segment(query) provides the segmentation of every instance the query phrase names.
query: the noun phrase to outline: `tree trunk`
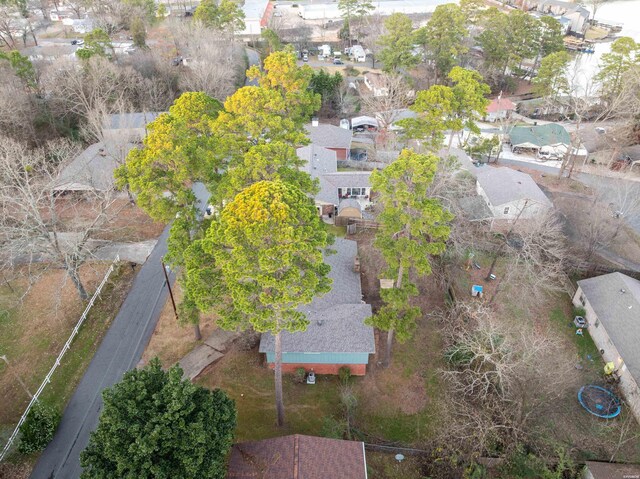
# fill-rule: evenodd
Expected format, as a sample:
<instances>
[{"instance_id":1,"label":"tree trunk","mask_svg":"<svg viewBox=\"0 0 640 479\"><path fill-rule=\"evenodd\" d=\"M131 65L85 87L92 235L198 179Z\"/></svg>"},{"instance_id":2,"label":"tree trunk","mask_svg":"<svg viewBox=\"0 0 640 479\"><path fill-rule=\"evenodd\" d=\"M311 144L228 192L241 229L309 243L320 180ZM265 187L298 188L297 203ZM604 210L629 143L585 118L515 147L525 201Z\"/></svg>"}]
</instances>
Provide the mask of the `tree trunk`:
<instances>
[{"instance_id":1,"label":"tree trunk","mask_svg":"<svg viewBox=\"0 0 640 479\"><path fill-rule=\"evenodd\" d=\"M77 271L70 267L66 267L69 276L73 282L78 292L79 296L82 301L86 301L89 297L87 292L82 283Z\"/></svg>"},{"instance_id":2,"label":"tree trunk","mask_svg":"<svg viewBox=\"0 0 640 479\"><path fill-rule=\"evenodd\" d=\"M195 340L199 341L200 340L202 339L199 323L197 323L193 325Z\"/></svg>"},{"instance_id":3,"label":"tree trunk","mask_svg":"<svg viewBox=\"0 0 640 479\"><path fill-rule=\"evenodd\" d=\"M447 156L448 154L449 156L452 145L453 139L454 134L452 130L450 133L450 135L447 148Z\"/></svg>"},{"instance_id":4,"label":"tree trunk","mask_svg":"<svg viewBox=\"0 0 640 479\"><path fill-rule=\"evenodd\" d=\"M284 410L282 386L282 355L281 332L278 332L275 336L275 393L277 417L277 426L281 428L284 424Z\"/></svg>"},{"instance_id":5,"label":"tree trunk","mask_svg":"<svg viewBox=\"0 0 640 479\"><path fill-rule=\"evenodd\" d=\"M385 356L383 363L384 368L388 368L390 364L391 358L391 353L394 335L394 331L395 330L391 329L387 332L387 343L386 347Z\"/></svg>"},{"instance_id":6,"label":"tree trunk","mask_svg":"<svg viewBox=\"0 0 640 479\"><path fill-rule=\"evenodd\" d=\"M384 361L383 362L383 366L388 369L391 359L391 354L393 342L394 334L394 329L389 329L387 335L387 344ZM399 289L402 285L404 272L404 267L400 264L398 271L398 275L396 281L395 287Z\"/></svg>"}]
</instances>

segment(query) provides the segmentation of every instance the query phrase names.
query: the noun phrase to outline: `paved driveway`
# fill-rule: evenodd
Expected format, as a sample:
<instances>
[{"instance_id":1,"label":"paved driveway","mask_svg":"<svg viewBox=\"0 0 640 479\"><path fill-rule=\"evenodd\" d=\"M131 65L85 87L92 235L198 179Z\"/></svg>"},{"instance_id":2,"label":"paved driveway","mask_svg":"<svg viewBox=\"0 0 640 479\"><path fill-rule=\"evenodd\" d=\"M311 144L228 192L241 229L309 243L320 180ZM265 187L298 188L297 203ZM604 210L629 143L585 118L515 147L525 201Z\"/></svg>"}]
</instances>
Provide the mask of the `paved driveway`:
<instances>
[{"instance_id":1,"label":"paved driveway","mask_svg":"<svg viewBox=\"0 0 640 479\"><path fill-rule=\"evenodd\" d=\"M101 394L103 389L111 386L120 380L125 372L135 367L139 361L153 331L162 308L166 300L167 290L161 264L161 260L166 252L167 227L162 234L151 254L136 276L133 286L114 321L104 338L80 383L67 406L60 425L52 441L45 450L38 461L31 475L32 479L77 479L81 472L79 460L80 452L87 446L90 432L96 428L102 404Z\"/></svg>"}]
</instances>

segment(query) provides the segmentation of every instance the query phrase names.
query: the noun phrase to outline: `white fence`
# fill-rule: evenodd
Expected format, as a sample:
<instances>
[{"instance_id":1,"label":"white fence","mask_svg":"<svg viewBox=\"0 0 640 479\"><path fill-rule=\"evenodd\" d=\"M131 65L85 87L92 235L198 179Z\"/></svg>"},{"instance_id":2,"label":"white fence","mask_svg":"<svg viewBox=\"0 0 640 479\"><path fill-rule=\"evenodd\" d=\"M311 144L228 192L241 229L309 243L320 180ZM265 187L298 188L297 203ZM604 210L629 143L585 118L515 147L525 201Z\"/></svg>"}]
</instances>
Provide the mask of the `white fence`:
<instances>
[{"instance_id":1,"label":"white fence","mask_svg":"<svg viewBox=\"0 0 640 479\"><path fill-rule=\"evenodd\" d=\"M70 348L72 342L78 333L81 326L88 315L89 312L114 269L116 263L120 260L117 255L89 302L83 313L74 328L72 332L48 373L31 400L4 448L0 454L0 461L2 461L10 449L18 434L21 426L24 422L32 406L37 402L45 387L50 381L53 374L60 364L63 357Z\"/></svg>"}]
</instances>

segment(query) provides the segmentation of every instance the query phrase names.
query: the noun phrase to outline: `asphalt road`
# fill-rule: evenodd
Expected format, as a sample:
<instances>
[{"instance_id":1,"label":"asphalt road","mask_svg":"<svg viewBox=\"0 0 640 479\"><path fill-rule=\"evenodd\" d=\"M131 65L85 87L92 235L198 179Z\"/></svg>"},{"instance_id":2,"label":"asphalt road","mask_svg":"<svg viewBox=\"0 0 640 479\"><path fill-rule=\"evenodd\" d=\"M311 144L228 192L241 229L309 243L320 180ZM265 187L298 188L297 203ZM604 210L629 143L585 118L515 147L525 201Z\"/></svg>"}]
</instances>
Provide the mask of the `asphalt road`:
<instances>
[{"instance_id":1,"label":"asphalt road","mask_svg":"<svg viewBox=\"0 0 640 479\"><path fill-rule=\"evenodd\" d=\"M52 441L40 457L31 475L32 479L75 479L80 476L81 470L79 460L80 452L87 446L90 433L96 427L102 404L101 394L103 389L111 386L120 380L125 372L135 367L138 363L154 329L161 310L165 303L168 292L161 264L161 260L167 250L166 241L168 234L168 226L160 237L156 246L136 276L134 283L119 312L105 336L81 381L66 408L60 424Z\"/></svg>"}]
</instances>

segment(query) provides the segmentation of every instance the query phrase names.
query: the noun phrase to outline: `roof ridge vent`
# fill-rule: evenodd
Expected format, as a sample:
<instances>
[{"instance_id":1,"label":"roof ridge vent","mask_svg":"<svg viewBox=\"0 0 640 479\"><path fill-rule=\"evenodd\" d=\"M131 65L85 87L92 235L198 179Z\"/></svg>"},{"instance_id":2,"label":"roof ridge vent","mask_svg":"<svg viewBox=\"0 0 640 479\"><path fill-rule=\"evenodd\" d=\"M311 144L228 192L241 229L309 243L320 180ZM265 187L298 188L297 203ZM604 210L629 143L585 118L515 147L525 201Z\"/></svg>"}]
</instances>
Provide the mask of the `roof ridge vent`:
<instances>
[{"instance_id":1,"label":"roof ridge vent","mask_svg":"<svg viewBox=\"0 0 640 479\"><path fill-rule=\"evenodd\" d=\"M621 287L620 292L621 294L625 294L626 293L626 289L622 288Z\"/></svg>"}]
</instances>

